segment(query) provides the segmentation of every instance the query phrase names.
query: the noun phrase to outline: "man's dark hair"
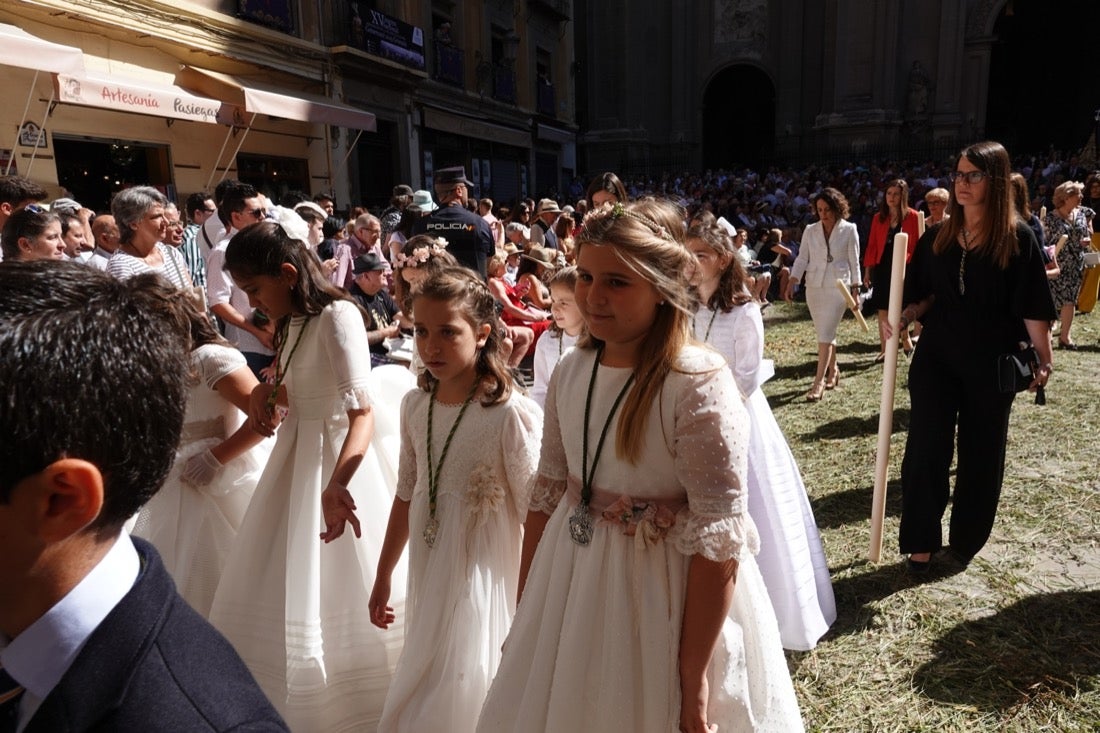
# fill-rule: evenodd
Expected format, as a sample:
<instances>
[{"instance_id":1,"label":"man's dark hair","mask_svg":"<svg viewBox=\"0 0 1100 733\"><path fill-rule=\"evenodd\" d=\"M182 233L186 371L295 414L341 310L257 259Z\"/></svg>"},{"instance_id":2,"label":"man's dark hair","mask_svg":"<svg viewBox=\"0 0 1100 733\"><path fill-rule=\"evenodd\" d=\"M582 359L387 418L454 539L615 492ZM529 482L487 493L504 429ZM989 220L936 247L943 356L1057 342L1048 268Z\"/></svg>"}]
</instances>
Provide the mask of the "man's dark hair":
<instances>
[{"instance_id":1,"label":"man's dark hair","mask_svg":"<svg viewBox=\"0 0 1100 733\"><path fill-rule=\"evenodd\" d=\"M224 179L215 186L214 197L215 204L218 210L219 219L227 228L230 224L228 211L223 208L223 204L224 200L230 191L242 185L237 179Z\"/></svg>"},{"instance_id":2,"label":"man's dark hair","mask_svg":"<svg viewBox=\"0 0 1100 733\"><path fill-rule=\"evenodd\" d=\"M324 201L329 201L335 203L336 200L334 195L330 193L326 192L320 192L313 197L313 202L319 204Z\"/></svg>"},{"instance_id":3,"label":"man's dark hair","mask_svg":"<svg viewBox=\"0 0 1100 733\"><path fill-rule=\"evenodd\" d=\"M121 280L82 264L51 261L5 262L0 269L0 384L7 385L0 403L0 502L7 503L15 486L61 458L85 459L99 468L104 480L104 506L91 528L108 533L116 530L160 489L172 464L183 424L189 366L189 327L176 290L153 272Z\"/></svg>"},{"instance_id":4,"label":"man's dark hair","mask_svg":"<svg viewBox=\"0 0 1100 733\"><path fill-rule=\"evenodd\" d=\"M28 200L41 201L47 197L47 192L41 185L21 176L15 175L0 176L0 203L7 203L13 206Z\"/></svg>"},{"instance_id":5,"label":"man's dark hair","mask_svg":"<svg viewBox=\"0 0 1100 733\"><path fill-rule=\"evenodd\" d=\"M213 196L207 192L203 191L189 195L185 204L185 215L187 219L187 223L191 223L196 212L205 211L206 207L206 201L213 200Z\"/></svg>"},{"instance_id":6,"label":"man's dark hair","mask_svg":"<svg viewBox=\"0 0 1100 733\"><path fill-rule=\"evenodd\" d=\"M303 192L299 190L289 190L280 197L279 201L279 205L285 208L293 209L299 204L303 202L309 201L309 197Z\"/></svg>"},{"instance_id":7,"label":"man's dark hair","mask_svg":"<svg viewBox=\"0 0 1100 733\"><path fill-rule=\"evenodd\" d=\"M228 226L231 222L230 217L231 213L240 213L246 209L245 200L259 196L259 194L255 187L249 184L240 183L227 191L222 199L218 202L219 215Z\"/></svg>"},{"instance_id":8,"label":"man's dark hair","mask_svg":"<svg viewBox=\"0 0 1100 733\"><path fill-rule=\"evenodd\" d=\"M324 220L322 227L323 235L326 239L335 238L343 231L347 223L343 218L329 216Z\"/></svg>"}]
</instances>

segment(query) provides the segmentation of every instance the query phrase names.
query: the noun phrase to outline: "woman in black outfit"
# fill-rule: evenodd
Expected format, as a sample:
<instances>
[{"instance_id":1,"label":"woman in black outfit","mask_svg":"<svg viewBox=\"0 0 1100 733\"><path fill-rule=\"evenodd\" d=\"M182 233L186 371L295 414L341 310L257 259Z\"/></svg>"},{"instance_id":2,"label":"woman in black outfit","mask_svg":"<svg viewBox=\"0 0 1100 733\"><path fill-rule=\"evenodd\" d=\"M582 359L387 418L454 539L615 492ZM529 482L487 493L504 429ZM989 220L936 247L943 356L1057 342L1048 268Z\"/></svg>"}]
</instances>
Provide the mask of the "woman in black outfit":
<instances>
[{"instance_id":1,"label":"woman in black outfit","mask_svg":"<svg viewBox=\"0 0 1100 733\"><path fill-rule=\"evenodd\" d=\"M997 356L1017 350L1021 341L1033 342L1041 364L1029 388L1031 392L1046 384L1053 369L1049 325L1056 315L1037 243L1029 227L1016 215L1011 196L1009 156L998 142L980 142L963 149L953 175L953 194L949 207L950 218L921 237L905 283L905 307L900 324L902 329L919 319L925 328L909 370L911 417L902 470L903 504L900 533L900 551L908 554L911 572L927 571L932 554L942 548L941 520L950 495L949 474L957 426L958 456L948 546L949 559L964 565L983 547L991 532L1003 477L1009 415L1014 395L998 392L996 369Z\"/></svg>"}]
</instances>

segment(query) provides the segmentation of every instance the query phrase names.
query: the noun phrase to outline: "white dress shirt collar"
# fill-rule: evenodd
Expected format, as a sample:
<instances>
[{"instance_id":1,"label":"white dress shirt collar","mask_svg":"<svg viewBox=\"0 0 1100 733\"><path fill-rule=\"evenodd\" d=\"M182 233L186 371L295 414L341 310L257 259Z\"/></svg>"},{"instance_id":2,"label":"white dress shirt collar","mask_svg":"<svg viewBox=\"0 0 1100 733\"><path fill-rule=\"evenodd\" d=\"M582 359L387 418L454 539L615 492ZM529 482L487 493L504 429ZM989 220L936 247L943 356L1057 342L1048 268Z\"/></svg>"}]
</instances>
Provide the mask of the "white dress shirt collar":
<instances>
[{"instance_id":1,"label":"white dress shirt collar","mask_svg":"<svg viewBox=\"0 0 1100 733\"><path fill-rule=\"evenodd\" d=\"M63 598L17 637L9 641L1 638L0 660L5 670L26 689L21 703L19 731L23 729L40 704L61 680L91 635L134 585L140 571L140 559L129 535L123 532L100 562Z\"/></svg>"}]
</instances>

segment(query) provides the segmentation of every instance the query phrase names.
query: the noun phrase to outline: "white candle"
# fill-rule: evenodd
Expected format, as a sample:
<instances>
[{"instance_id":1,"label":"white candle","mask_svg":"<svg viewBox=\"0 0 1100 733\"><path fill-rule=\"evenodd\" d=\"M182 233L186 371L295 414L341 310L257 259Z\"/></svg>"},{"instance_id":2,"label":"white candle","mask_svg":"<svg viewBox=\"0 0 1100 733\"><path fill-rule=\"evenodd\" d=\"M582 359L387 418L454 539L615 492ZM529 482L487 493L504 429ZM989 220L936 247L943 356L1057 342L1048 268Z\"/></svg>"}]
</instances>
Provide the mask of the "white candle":
<instances>
[{"instance_id":1,"label":"white candle","mask_svg":"<svg viewBox=\"0 0 1100 733\"><path fill-rule=\"evenodd\" d=\"M922 237L926 230L926 220L924 214L918 211L918 238Z\"/></svg>"},{"instance_id":2,"label":"white candle","mask_svg":"<svg viewBox=\"0 0 1100 733\"><path fill-rule=\"evenodd\" d=\"M905 272L905 255L909 237L905 232L895 235L891 270L890 291L888 306L888 321L895 336L886 341L879 420L872 507L869 558L872 562L878 562L881 557L888 466L889 462L890 438L892 431L894 400L896 380L898 341Z\"/></svg>"},{"instance_id":3,"label":"white candle","mask_svg":"<svg viewBox=\"0 0 1100 733\"><path fill-rule=\"evenodd\" d=\"M1047 215L1047 209L1045 205L1040 208L1040 220L1045 220L1045 219Z\"/></svg>"}]
</instances>

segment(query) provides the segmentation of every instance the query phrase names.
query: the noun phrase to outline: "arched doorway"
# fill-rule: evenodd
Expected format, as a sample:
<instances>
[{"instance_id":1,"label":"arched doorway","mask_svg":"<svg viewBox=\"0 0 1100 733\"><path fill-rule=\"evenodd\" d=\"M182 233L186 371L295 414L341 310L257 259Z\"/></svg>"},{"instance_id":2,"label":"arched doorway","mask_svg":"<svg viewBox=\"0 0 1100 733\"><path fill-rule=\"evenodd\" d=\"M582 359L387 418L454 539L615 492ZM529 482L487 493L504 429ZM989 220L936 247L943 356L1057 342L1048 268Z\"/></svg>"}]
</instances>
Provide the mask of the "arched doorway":
<instances>
[{"instance_id":1,"label":"arched doorway","mask_svg":"<svg viewBox=\"0 0 1100 733\"><path fill-rule=\"evenodd\" d=\"M757 167L773 152L775 143L775 88L769 77L758 67L747 65L734 65L721 70L708 83L703 96L703 167L708 168L743 166Z\"/></svg>"},{"instance_id":2,"label":"arched doorway","mask_svg":"<svg viewBox=\"0 0 1100 733\"><path fill-rule=\"evenodd\" d=\"M1077 151L1095 130L1094 116L1100 105L1100 86L1095 83L1095 52L1084 29L1100 28L1100 4L1092 0L1063 0L1054 12L1050 3L1039 0L1008 0L1000 11L993 26L994 43L991 51L985 136L1003 142L1013 154L1042 152L1052 147L1064 151Z\"/></svg>"}]
</instances>

